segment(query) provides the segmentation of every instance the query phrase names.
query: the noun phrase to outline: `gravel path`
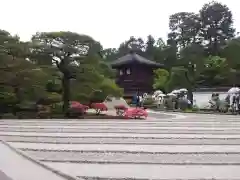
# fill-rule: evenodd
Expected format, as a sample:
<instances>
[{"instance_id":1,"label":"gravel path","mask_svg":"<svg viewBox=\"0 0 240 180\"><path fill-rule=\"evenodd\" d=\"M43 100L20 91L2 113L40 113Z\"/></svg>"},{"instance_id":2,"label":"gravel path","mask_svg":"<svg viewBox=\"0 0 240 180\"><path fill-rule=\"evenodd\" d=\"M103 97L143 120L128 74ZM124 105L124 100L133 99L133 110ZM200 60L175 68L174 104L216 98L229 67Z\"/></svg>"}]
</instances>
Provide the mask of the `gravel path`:
<instances>
[{"instance_id":1,"label":"gravel path","mask_svg":"<svg viewBox=\"0 0 240 180\"><path fill-rule=\"evenodd\" d=\"M130 164L185 164L216 164L223 165L221 164L236 165L240 165L240 152L236 153L220 153L216 154L214 152L210 154L203 153L201 154L197 152L193 153L186 154L179 152L175 154L163 153L145 153L137 152L133 153L125 152L108 152L104 151L94 152L78 152L70 151L66 152L62 151L39 151L27 150L26 152L32 157L43 161L64 162L82 162L86 161L90 163L100 163L104 164L108 163L123 164L123 163Z\"/></svg>"},{"instance_id":2,"label":"gravel path","mask_svg":"<svg viewBox=\"0 0 240 180\"><path fill-rule=\"evenodd\" d=\"M142 145L136 144L132 145L128 144L112 144L111 146L108 144L100 144L102 145L96 144L57 144L28 143L24 143L14 142L16 143L11 143L14 147L19 148L23 148L32 150L53 151L71 151L82 152L87 151L85 152L94 151L105 151L118 152L116 151L123 152L130 152L134 153L138 152L145 153L196 153L226 153L224 152L231 153L238 153L240 148L240 145L230 145L226 146L218 145L193 145L189 146L183 145L148 145Z\"/></svg>"},{"instance_id":3,"label":"gravel path","mask_svg":"<svg viewBox=\"0 0 240 180\"><path fill-rule=\"evenodd\" d=\"M143 180L152 179L156 180L185 179L193 180L206 179L204 180L216 179L227 180L240 179L240 116L232 116L200 114L182 114L176 113L166 114L161 114L157 112L150 112L150 118L147 120L66 120L62 119L56 120L0 120L0 138L6 141L12 146L24 152L30 156L55 169L82 179L91 180L121 180L125 178L130 179Z\"/></svg>"},{"instance_id":4,"label":"gravel path","mask_svg":"<svg viewBox=\"0 0 240 180\"><path fill-rule=\"evenodd\" d=\"M98 145L105 144L109 144L109 146L113 144L127 144L136 145L140 144L142 145L146 144L151 145L206 145L222 145L220 146L229 145L240 145L240 138L224 138L220 139L216 138L204 138L206 139L200 138L149 138L143 137L139 138L127 137L93 137L45 137L35 136L31 137L17 136L0 136L2 139L7 141L14 142L21 142L30 143L32 142L37 143L41 143L44 147L44 143L53 144L100 144Z\"/></svg>"}]
</instances>

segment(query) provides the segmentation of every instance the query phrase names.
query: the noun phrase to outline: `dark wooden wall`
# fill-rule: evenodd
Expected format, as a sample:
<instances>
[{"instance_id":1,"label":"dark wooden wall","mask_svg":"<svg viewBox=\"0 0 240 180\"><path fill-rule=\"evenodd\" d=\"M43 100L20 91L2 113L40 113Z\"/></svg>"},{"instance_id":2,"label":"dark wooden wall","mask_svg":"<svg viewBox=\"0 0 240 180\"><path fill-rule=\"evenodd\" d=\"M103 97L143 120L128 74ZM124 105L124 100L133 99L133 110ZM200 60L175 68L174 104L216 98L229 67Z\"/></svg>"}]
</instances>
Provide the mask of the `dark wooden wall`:
<instances>
[{"instance_id":1,"label":"dark wooden wall","mask_svg":"<svg viewBox=\"0 0 240 180\"><path fill-rule=\"evenodd\" d=\"M145 93L145 92L149 93L153 91L152 84L153 86L153 68L145 65L136 64L132 64L132 65L123 66L118 68L117 71L117 76L116 83L122 88L124 88L124 94L127 95L137 93L135 92L139 89L140 94L141 93ZM126 71L129 67L131 70L131 74L127 75ZM123 72L123 75L120 75L119 70L120 72L120 68Z\"/></svg>"}]
</instances>

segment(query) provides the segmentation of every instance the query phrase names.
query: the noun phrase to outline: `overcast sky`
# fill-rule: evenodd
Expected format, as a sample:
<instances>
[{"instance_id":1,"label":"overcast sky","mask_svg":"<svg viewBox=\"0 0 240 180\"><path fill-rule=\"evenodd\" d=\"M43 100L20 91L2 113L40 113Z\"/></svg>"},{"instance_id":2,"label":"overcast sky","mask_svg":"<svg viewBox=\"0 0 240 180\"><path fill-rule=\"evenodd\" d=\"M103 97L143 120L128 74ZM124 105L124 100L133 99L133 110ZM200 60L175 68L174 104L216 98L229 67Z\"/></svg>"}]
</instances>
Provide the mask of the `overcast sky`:
<instances>
[{"instance_id":1,"label":"overcast sky","mask_svg":"<svg viewBox=\"0 0 240 180\"><path fill-rule=\"evenodd\" d=\"M104 48L113 47L118 47L120 43L126 40L133 35L145 38L147 35L151 34L155 37L161 37L166 39L168 28L168 19L170 14L183 11L198 12L204 3L209 2L209 0L1 0L1 7L0 15L1 19L1 28L8 31L13 34L18 34L21 38L21 40L29 40L33 34L39 31L71 31L92 36L95 39L101 42ZM238 0L218 0L226 5L232 10L236 28L240 32L240 13Z\"/></svg>"}]
</instances>

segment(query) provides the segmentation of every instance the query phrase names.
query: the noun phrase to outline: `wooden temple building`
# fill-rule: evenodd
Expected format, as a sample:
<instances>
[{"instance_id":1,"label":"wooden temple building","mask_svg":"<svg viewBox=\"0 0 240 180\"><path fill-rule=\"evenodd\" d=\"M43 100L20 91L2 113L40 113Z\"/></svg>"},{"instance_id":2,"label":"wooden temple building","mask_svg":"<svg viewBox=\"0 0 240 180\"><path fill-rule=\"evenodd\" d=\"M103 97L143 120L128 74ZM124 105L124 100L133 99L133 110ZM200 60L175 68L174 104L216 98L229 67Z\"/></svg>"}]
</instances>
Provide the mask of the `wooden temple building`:
<instances>
[{"instance_id":1,"label":"wooden temple building","mask_svg":"<svg viewBox=\"0 0 240 180\"><path fill-rule=\"evenodd\" d=\"M136 94L138 91L139 93L140 94L147 93L151 93L153 90L153 83L154 75L153 70L164 67L163 66L163 65L147 59L139 55L134 52L130 52L130 53L116 60L111 64L112 68L117 70L117 73L116 82L120 87L124 89L124 96L125 98L129 98Z\"/></svg>"}]
</instances>

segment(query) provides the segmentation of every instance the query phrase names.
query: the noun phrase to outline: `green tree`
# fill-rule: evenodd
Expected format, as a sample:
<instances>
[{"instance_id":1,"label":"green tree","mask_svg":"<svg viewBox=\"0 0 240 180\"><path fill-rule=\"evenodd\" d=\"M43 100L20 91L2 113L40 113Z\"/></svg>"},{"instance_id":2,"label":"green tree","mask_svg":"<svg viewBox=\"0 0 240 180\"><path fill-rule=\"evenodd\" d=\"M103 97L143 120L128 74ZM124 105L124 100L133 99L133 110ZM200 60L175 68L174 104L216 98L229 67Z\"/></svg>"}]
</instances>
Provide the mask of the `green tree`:
<instances>
[{"instance_id":1,"label":"green tree","mask_svg":"<svg viewBox=\"0 0 240 180\"><path fill-rule=\"evenodd\" d=\"M63 102L63 113L67 113L69 107L70 93L70 80L76 78L75 72L73 72L73 67L78 65L80 59L84 58L90 54L101 52L101 48L98 43L88 36L70 32L51 32L47 33L43 31L42 33L38 33L32 37L32 44L33 42L32 52L37 62L42 61L46 62L46 64L51 64L55 63L57 67L62 74L62 80L63 94L62 98Z\"/></svg>"},{"instance_id":2,"label":"green tree","mask_svg":"<svg viewBox=\"0 0 240 180\"><path fill-rule=\"evenodd\" d=\"M233 20L232 13L228 7L218 2L212 1L212 2L205 4L200 11L200 15L202 26L201 31L201 35L204 39L207 44L206 46L208 49L208 53L211 55L219 55L220 49L225 43L226 41L234 37L235 31L233 27Z\"/></svg>"},{"instance_id":3,"label":"green tree","mask_svg":"<svg viewBox=\"0 0 240 180\"><path fill-rule=\"evenodd\" d=\"M169 77L170 75L168 71L164 69L156 69L158 70L154 70L154 81L153 88L156 90L161 90L165 92L169 91L168 90L168 83Z\"/></svg>"},{"instance_id":4,"label":"green tree","mask_svg":"<svg viewBox=\"0 0 240 180\"><path fill-rule=\"evenodd\" d=\"M153 36L149 35L147 38L146 45L145 56L149 59L153 60L156 52L155 42L156 44L156 42Z\"/></svg>"},{"instance_id":5,"label":"green tree","mask_svg":"<svg viewBox=\"0 0 240 180\"><path fill-rule=\"evenodd\" d=\"M117 96L122 95L122 90L115 84L114 80L111 79L114 73L115 72L112 72L108 65L104 63L104 61L98 56L89 56L87 57L82 59L81 62L81 67L84 71L83 72L79 71L79 67L75 66L76 70L75 69L76 75L76 79L71 83L74 87L74 89L72 89L73 99L78 100L81 102L89 103L89 102L92 98L93 94L97 94L96 93L101 95L101 99L105 99L107 95L111 94Z\"/></svg>"},{"instance_id":6,"label":"green tree","mask_svg":"<svg viewBox=\"0 0 240 180\"><path fill-rule=\"evenodd\" d=\"M125 55L131 51L133 50L135 52L140 55L144 55L145 48L145 44L143 40L141 39L143 38L137 38L133 36L131 36L130 39L120 44L119 49L118 47L118 52L120 57Z\"/></svg>"},{"instance_id":7,"label":"green tree","mask_svg":"<svg viewBox=\"0 0 240 180\"><path fill-rule=\"evenodd\" d=\"M165 42L164 42L162 38L158 38L158 39L155 43L154 47L154 51L152 57L153 55L153 60L157 62L162 64L166 64L167 68L169 64L170 66L170 64L166 63L166 60L169 60L169 61L167 62L171 62L171 60L170 60L169 59L170 55L169 57L170 54L167 54L171 51L167 51L169 47L170 46L167 46Z\"/></svg>"},{"instance_id":8,"label":"green tree","mask_svg":"<svg viewBox=\"0 0 240 180\"><path fill-rule=\"evenodd\" d=\"M238 37L234 39L228 41L224 47L222 48L221 55L226 58L226 63L229 65L227 66L229 70L228 71L228 81L230 86L239 85L240 85L239 81L240 75L240 50L239 52L240 44L240 38Z\"/></svg>"},{"instance_id":9,"label":"green tree","mask_svg":"<svg viewBox=\"0 0 240 180\"><path fill-rule=\"evenodd\" d=\"M221 53L222 56L226 58L227 62L228 63L230 67L235 69L240 70L240 50L239 52L240 46L240 37L236 37L238 38L235 38L231 40L227 41L225 46L223 46Z\"/></svg>"},{"instance_id":10,"label":"green tree","mask_svg":"<svg viewBox=\"0 0 240 180\"><path fill-rule=\"evenodd\" d=\"M179 66L172 69L172 72L169 83L171 87L178 86L176 87L187 88L188 92L188 98L192 103L193 101L193 92L196 85L197 80L204 68L204 49L201 45L197 44L193 44L184 48L180 53L180 59Z\"/></svg>"},{"instance_id":11,"label":"green tree","mask_svg":"<svg viewBox=\"0 0 240 180\"><path fill-rule=\"evenodd\" d=\"M1 58L0 65L0 71L1 75L0 80L0 85L4 87L4 89L7 89L16 95L16 103L20 103L26 99L33 99L38 97L39 91L44 91L43 87L44 82L43 79L46 80L47 75L42 71L37 66L26 59L29 52L26 43L21 42L17 36L11 36L9 32L4 31L0 31L0 54Z\"/></svg>"},{"instance_id":12,"label":"green tree","mask_svg":"<svg viewBox=\"0 0 240 180\"><path fill-rule=\"evenodd\" d=\"M165 67L170 73L171 75L171 71L172 67L176 66L177 64L178 57L177 46L176 41L174 40L169 39L168 41L168 45L162 49L161 53L163 58L163 63L165 66Z\"/></svg>"},{"instance_id":13,"label":"green tree","mask_svg":"<svg viewBox=\"0 0 240 180\"><path fill-rule=\"evenodd\" d=\"M218 86L222 86L227 85L223 83L226 82L227 82L227 78L229 73L229 69L225 58L222 58L218 56L210 56L206 58L204 64L204 68L199 77L197 80L197 84L200 84L206 86L212 86L216 87Z\"/></svg>"},{"instance_id":14,"label":"green tree","mask_svg":"<svg viewBox=\"0 0 240 180\"><path fill-rule=\"evenodd\" d=\"M115 48L107 48L106 50L105 48L102 52L102 55L104 60L110 62L116 60L118 57L119 59L118 54L118 50Z\"/></svg>"},{"instance_id":15,"label":"green tree","mask_svg":"<svg viewBox=\"0 0 240 180\"><path fill-rule=\"evenodd\" d=\"M180 12L170 16L169 25L169 27L171 31L169 34L169 38L175 40L179 49L183 48L191 44L192 43L196 43L200 41L201 40L199 36L199 30L201 29L201 25L199 16L197 14L190 12Z\"/></svg>"}]
</instances>

